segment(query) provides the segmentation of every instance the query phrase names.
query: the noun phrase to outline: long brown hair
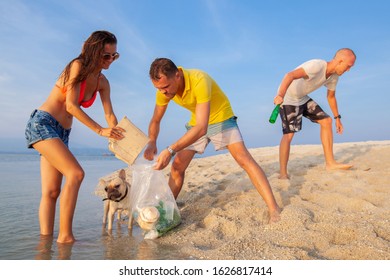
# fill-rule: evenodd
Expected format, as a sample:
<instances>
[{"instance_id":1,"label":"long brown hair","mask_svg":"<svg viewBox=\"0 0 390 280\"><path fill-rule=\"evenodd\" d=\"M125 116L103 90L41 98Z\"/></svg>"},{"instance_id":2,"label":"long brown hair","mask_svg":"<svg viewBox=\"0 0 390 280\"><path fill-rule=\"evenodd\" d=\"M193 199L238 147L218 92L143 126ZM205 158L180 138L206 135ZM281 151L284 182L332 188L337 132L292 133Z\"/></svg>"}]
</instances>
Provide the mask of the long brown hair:
<instances>
[{"instance_id":1,"label":"long brown hair","mask_svg":"<svg viewBox=\"0 0 390 280\"><path fill-rule=\"evenodd\" d=\"M81 64L81 68L80 71L74 80L70 81L70 86L72 87L76 84L86 79L88 75L94 71L98 66L106 44L117 44L117 40L114 34L107 31L94 31L88 38L83 45L81 54L77 57L70 61L63 71L61 75L63 75L63 86L65 86L69 79L70 75L70 70L71 66L74 61L79 60Z\"/></svg>"}]
</instances>

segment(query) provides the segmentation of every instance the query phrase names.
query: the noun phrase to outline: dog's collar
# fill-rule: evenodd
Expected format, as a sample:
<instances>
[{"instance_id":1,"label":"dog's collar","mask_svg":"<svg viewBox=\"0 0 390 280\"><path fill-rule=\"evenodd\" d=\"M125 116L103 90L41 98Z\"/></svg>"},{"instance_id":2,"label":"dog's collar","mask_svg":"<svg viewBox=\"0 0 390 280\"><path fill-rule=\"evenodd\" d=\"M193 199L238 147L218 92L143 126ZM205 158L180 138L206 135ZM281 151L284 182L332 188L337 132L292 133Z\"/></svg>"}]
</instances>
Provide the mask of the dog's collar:
<instances>
[{"instance_id":1,"label":"dog's collar","mask_svg":"<svg viewBox=\"0 0 390 280\"><path fill-rule=\"evenodd\" d=\"M126 190L124 196L117 200L114 200L114 202L120 202L121 201L127 196L128 192L128 188L126 186ZM108 196L107 198L104 198L103 201L108 200L109 200Z\"/></svg>"}]
</instances>

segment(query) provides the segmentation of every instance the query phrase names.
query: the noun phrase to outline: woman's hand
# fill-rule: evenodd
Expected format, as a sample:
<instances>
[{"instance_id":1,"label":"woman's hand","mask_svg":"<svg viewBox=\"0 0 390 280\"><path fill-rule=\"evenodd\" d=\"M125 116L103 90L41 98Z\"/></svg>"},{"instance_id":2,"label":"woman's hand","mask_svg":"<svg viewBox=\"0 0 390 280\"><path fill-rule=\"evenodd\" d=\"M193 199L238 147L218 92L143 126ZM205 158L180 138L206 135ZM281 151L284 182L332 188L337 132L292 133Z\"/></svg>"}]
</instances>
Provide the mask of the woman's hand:
<instances>
[{"instance_id":1,"label":"woman's hand","mask_svg":"<svg viewBox=\"0 0 390 280\"><path fill-rule=\"evenodd\" d=\"M115 127L111 128L102 128L99 133L99 135L109 138L115 139L116 140L120 140L124 138L123 132L125 132L125 130L123 128L119 127Z\"/></svg>"}]
</instances>

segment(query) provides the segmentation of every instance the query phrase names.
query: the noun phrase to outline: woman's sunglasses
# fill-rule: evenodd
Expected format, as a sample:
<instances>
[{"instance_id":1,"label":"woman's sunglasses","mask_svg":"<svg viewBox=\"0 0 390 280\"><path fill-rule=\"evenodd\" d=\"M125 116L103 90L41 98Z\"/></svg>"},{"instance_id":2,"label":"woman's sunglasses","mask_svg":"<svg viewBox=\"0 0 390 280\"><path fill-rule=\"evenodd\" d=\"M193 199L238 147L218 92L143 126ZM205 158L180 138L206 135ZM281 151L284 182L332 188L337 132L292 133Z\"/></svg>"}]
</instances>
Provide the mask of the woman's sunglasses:
<instances>
[{"instance_id":1,"label":"woman's sunglasses","mask_svg":"<svg viewBox=\"0 0 390 280\"><path fill-rule=\"evenodd\" d=\"M114 61L119 58L120 54L117 52L116 52L112 54L103 54L102 57L104 60L108 60L112 59Z\"/></svg>"}]
</instances>

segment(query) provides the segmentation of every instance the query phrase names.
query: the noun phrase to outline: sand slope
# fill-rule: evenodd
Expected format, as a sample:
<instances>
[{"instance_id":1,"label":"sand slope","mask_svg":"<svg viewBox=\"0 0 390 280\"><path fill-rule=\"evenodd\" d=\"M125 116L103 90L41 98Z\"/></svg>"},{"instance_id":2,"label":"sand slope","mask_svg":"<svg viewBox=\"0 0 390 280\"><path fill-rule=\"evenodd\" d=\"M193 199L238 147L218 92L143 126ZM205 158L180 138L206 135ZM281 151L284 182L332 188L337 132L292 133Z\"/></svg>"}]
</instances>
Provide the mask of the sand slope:
<instances>
[{"instance_id":1,"label":"sand slope","mask_svg":"<svg viewBox=\"0 0 390 280\"><path fill-rule=\"evenodd\" d=\"M178 198L183 221L179 227L158 240L162 244L179 246L183 253L198 259L238 259L242 260L261 259L333 259L338 260L353 259L390 259L390 141L334 144L335 156L338 161L355 165L351 171L325 171L321 145L302 145L292 146L289 166L290 180L278 180L278 147L266 147L249 150L267 175L279 205L283 207L281 221L275 224L266 224L267 210L264 202L251 183L245 172L238 166L229 154L222 154L217 156L194 159L188 169L183 189Z\"/></svg>"}]
</instances>

